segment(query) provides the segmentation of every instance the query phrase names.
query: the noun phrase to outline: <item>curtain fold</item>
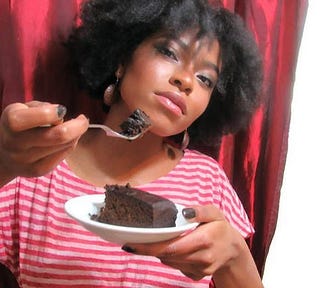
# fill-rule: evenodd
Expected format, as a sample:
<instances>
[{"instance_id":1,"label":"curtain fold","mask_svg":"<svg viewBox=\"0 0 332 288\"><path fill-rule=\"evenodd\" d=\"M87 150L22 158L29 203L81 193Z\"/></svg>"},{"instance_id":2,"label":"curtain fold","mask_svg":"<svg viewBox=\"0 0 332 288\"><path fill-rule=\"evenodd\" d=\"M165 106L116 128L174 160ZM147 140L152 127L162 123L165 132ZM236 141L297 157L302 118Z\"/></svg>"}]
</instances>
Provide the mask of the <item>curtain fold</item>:
<instances>
[{"instance_id":1,"label":"curtain fold","mask_svg":"<svg viewBox=\"0 0 332 288\"><path fill-rule=\"evenodd\" d=\"M68 65L67 53L63 43L76 21L75 16L82 0L59 0L55 1L47 0L0 0L0 93L1 109L10 103L37 100L61 103L68 108L68 117L74 117L81 113L87 114L91 121L98 121L103 114L101 105L94 105L98 101L76 92L78 88ZM95 106L101 109L90 109Z\"/></svg>"},{"instance_id":2,"label":"curtain fold","mask_svg":"<svg viewBox=\"0 0 332 288\"><path fill-rule=\"evenodd\" d=\"M259 270L262 276L267 253L276 228L280 192L287 150L288 129L290 118L290 108L297 55L302 33L308 0L214 0L213 2L241 15L256 38L264 59L265 78L263 96L263 104L254 116L248 129L235 134L223 137L220 151L209 153L216 156L225 169L232 183L237 191L256 230L254 237L248 242ZM62 44L75 20L75 15L82 0L0 0L0 101L1 109L10 103L28 101L33 99L65 104L73 116L79 113L86 113L91 121L97 121L102 112L91 107L101 107L88 97L78 96L74 80L68 70L65 50Z\"/></svg>"},{"instance_id":3,"label":"curtain fold","mask_svg":"<svg viewBox=\"0 0 332 288\"><path fill-rule=\"evenodd\" d=\"M255 227L256 233L248 242L261 275L263 275L265 262L277 223L280 194L287 152L288 134L291 111L292 94L298 51L301 40L308 4L307 0L276 1L256 0L247 1L237 0L221 1L221 4L241 15L256 39L264 60L264 85L262 94L263 104L254 116L247 131L242 131L232 136L223 137L219 158L241 199L251 220Z\"/></svg>"}]
</instances>

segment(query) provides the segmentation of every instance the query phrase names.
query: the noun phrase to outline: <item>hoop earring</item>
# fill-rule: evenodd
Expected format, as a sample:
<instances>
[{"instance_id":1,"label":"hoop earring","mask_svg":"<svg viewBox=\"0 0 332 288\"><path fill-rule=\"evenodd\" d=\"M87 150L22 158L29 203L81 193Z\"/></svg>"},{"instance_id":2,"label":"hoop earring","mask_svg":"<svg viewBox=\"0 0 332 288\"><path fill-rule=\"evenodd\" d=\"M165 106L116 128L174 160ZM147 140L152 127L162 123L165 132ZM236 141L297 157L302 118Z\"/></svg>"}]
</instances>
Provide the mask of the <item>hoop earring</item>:
<instances>
[{"instance_id":1,"label":"hoop earring","mask_svg":"<svg viewBox=\"0 0 332 288\"><path fill-rule=\"evenodd\" d=\"M184 130L183 135L183 137L180 148L181 150L185 150L188 146L190 141L190 137L188 131L186 130L188 129Z\"/></svg>"},{"instance_id":2,"label":"hoop earring","mask_svg":"<svg viewBox=\"0 0 332 288\"><path fill-rule=\"evenodd\" d=\"M116 82L115 83L110 85L105 89L104 94L104 104L110 107L113 102L114 91L119 82L119 78L116 78Z\"/></svg>"}]
</instances>

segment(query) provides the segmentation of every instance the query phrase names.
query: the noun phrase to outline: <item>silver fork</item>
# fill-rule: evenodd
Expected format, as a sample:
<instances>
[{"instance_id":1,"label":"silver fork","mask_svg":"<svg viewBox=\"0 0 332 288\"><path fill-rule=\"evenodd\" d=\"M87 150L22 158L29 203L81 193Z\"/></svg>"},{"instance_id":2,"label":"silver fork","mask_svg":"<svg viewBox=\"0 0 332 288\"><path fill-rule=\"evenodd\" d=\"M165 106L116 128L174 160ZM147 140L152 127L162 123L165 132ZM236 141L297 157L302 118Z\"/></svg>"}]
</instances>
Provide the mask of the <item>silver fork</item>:
<instances>
[{"instance_id":1,"label":"silver fork","mask_svg":"<svg viewBox=\"0 0 332 288\"><path fill-rule=\"evenodd\" d=\"M134 140L140 137L148 130L151 125L150 117L146 115L142 110L138 109L136 109L120 126L123 130L123 131L119 133L113 130L107 126L106 125L98 124L91 124L90 123L89 128L98 128L103 129L106 133L107 137L108 136L116 137L128 140Z\"/></svg>"},{"instance_id":2,"label":"silver fork","mask_svg":"<svg viewBox=\"0 0 332 288\"><path fill-rule=\"evenodd\" d=\"M100 124L89 124L89 128L99 128L105 131L105 132L107 136L116 137L128 140L134 140L142 136L145 131L141 131L141 132L135 135L131 136L125 135L117 132L108 127L108 126Z\"/></svg>"}]
</instances>

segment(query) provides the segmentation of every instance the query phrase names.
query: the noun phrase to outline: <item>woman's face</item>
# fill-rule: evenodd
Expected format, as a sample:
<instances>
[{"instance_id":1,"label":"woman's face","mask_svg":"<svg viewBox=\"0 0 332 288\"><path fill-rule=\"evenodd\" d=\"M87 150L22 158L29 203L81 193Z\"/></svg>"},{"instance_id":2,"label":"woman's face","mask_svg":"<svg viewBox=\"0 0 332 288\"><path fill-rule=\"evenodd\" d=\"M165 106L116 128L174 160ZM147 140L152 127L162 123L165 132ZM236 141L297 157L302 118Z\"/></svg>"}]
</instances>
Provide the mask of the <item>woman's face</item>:
<instances>
[{"instance_id":1,"label":"woman's face","mask_svg":"<svg viewBox=\"0 0 332 288\"><path fill-rule=\"evenodd\" d=\"M138 107L150 116L152 123L152 132L161 136L173 135L181 132L191 125L205 110L209 102L211 94L216 84L221 66L219 42L214 39L203 38L197 41L195 32L186 32L176 39L170 39L162 35L156 35L146 40L135 50L131 62L123 68L120 90L123 100L131 112Z\"/></svg>"}]
</instances>

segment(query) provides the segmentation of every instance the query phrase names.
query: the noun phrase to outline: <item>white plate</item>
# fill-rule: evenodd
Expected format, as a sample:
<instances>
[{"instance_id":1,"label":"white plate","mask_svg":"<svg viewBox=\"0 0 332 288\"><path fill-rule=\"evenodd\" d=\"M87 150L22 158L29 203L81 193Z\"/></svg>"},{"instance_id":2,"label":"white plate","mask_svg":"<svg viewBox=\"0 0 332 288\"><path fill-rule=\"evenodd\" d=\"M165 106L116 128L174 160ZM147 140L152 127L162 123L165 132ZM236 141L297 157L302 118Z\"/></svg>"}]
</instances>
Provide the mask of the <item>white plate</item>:
<instances>
[{"instance_id":1,"label":"white plate","mask_svg":"<svg viewBox=\"0 0 332 288\"><path fill-rule=\"evenodd\" d=\"M65 210L69 216L77 221L88 230L96 234L105 240L122 245L126 243L152 243L171 239L176 237L187 231L196 227L199 223L188 222L182 215L182 209L184 208L182 205L176 204L178 211L175 227L159 228L143 228L119 226L102 223L97 221L91 220L91 215L98 213L101 207L103 207L105 198L104 194L97 194L95 195L87 195L76 197L67 201L65 204Z\"/></svg>"}]
</instances>

